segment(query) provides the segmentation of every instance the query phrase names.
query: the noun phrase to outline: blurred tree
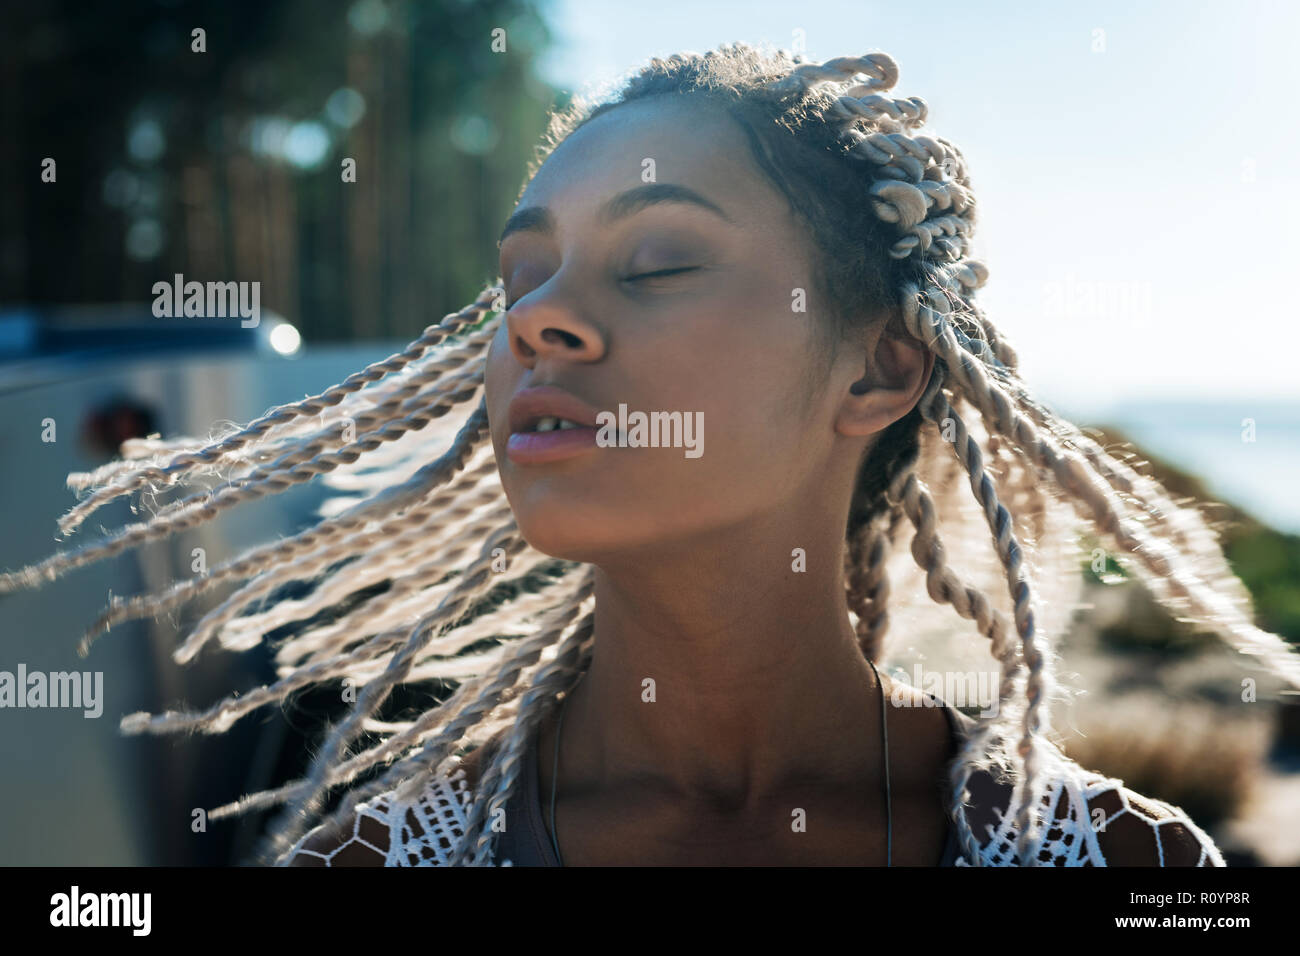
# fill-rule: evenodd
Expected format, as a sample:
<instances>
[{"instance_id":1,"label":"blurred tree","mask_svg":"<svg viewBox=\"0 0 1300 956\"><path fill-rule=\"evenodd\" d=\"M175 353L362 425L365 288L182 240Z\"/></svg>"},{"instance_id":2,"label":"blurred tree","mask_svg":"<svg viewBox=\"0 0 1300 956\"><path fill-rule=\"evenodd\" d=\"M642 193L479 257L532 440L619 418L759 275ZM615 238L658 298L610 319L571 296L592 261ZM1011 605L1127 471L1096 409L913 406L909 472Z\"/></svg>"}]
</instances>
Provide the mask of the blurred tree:
<instances>
[{"instance_id":1,"label":"blurred tree","mask_svg":"<svg viewBox=\"0 0 1300 956\"><path fill-rule=\"evenodd\" d=\"M252 0L92 3L57 0L41 4L6 4L1 17L0 169L7 185L0 230L0 304L151 302L153 283L182 272L188 280L261 281L261 304L295 321L309 341L408 336L472 298L495 268L495 238L514 201L549 108L567 100L535 76L535 58L551 40L534 4L520 0ZM42 182L42 160L55 159L57 180ZM341 164L355 160L355 182L345 182Z\"/></svg>"}]
</instances>

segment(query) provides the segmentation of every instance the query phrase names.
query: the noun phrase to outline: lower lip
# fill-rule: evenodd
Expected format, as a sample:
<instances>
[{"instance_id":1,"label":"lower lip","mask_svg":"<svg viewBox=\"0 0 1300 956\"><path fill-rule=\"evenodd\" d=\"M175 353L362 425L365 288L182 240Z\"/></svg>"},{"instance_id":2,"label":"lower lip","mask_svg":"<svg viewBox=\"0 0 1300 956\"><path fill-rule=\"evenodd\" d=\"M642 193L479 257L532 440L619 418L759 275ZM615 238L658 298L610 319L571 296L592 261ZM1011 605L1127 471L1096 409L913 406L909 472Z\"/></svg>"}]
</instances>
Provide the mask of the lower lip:
<instances>
[{"instance_id":1,"label":"lower lip","mask_svg":"<svg viewBox=\"0 0 1300 956\"><path fill-rule=\"evenodd\" d=\"M518 464L536 464L568 459L596 447L597 428L593 427L578 427L563 430L555 429L545 432L516 432L509 436L506 451L508 459Z\"/></svg>"}]
</instances>

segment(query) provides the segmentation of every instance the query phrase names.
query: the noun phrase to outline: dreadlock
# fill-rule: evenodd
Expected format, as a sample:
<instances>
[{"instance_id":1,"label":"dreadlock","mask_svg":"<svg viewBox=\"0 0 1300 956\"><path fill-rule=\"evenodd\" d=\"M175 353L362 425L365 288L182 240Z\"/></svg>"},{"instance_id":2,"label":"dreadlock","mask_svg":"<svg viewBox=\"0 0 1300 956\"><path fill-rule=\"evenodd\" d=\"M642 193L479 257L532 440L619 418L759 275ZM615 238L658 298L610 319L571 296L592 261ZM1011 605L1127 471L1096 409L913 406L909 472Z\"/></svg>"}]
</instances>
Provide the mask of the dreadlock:
<instances>
[{"instance_id":1,"label":"dreadlock","mask_svg":"<svg viewBox=\"0 0 1300 956\"><path fill-rule=\"evenodd\" d=\"M1281 638L1254 627L1250 597L1227 565L1216 534L1196 506L1176 503L1163 487L1033 399L1020 376L1016 352L974 301L989 271L969 255L977 207L962 152L942 137L922 134L929 108L919 97L893 98L899 67L883 52L808 64L799 56L734 43L710 52L654 59L609 101L556 110L524 185L565 137L610 110L652 96L689 97L724 111L743 129L757 162L807 226L828 348L872 322L934 353L934 370L916 407L886 430L862 460L845 528L845 589L863 655L883 661L889 624L890 562L911 527L910 557L931 599L973 622L1001 669L997 716L982 719L949 768L949 812L966 856L979 861L979 847L963 811L972 772L994 766L1013 776L1018 860L1030 866L1054 685L1054 625L1045 625L1040 599L1085 530L1108 544L1116 561L1180 618L1199 621L1300 688L1300 660ZM109 501L217 476L216 486L177 499L105 538L0 576L0 593L42 585L76 568L205 523L226 509L339 470L387 463L387 484L300 534L259 547L165 591L114 600L84 636L80 650L113 625L181 607L221 585L234 590L194 626L173 656L187 663L212 639L234 649L253 647L278 627L298 627L276 650L277 681L198 711L127 715L124 733L225 732L237 719L309 687L344 679L360 689L352 709L326 736L304 777L211 811L213 819L281 806L259 855L277 861L316 822L334 826L379 792L415 793L451 753L490 743L463 837L450 862L479 865L492 861L495 833L489 822L516 792L526 743L547 714L583 675L593 650L593 575L585 564L550 559L524 542L507 505L490 447L483 387L486 348L501 321L504 291L498 277L468 305L431 326L403 351L304 401L286 404L214 441L146 440L125 443L122 460L68 480L85 497L58 522L68 534ZM382 721L376 715L397 687L449 683L455 691L411 721ZM468 411L446 450L429 462L418 436L432 421ZM990 588L949 566L952 546L978 571L995 568L1002 585ZM265 604L277 590L294 581L311 585L304 597ZM971 521L985 525L982 544L970 538ZM326 797L342 789L337 809L325 813ZM379 742L351 753L364 734ZM970 559L983 546L991 560Z\"/></svg>"}]
</instances>

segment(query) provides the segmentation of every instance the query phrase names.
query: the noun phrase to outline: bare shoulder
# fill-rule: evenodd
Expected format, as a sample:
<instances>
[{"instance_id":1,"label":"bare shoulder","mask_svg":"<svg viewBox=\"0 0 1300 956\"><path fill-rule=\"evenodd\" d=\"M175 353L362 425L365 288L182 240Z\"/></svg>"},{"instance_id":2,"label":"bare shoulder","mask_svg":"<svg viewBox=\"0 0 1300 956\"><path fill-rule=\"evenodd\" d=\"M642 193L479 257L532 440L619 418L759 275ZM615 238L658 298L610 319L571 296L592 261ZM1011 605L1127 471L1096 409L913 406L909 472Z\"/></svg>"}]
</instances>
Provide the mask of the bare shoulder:
<instances>
[{"instance_id":1,"label":"bare shoulder","mask_svg":"<svg viewBox=\"0 0 1300 956\"><path fill-rule=\"evenodd\" d=\"M945 767L954 754L952 730L941 701L904 681L896 681L882 674L883 685L891 705L887 717L889 734L893 740L906 739L907 748L893 747L890 754L891 772L896 774L896 783L913 789L918 793L927 793L933 790L936 769Z\"/></svg>"}]
</instances>

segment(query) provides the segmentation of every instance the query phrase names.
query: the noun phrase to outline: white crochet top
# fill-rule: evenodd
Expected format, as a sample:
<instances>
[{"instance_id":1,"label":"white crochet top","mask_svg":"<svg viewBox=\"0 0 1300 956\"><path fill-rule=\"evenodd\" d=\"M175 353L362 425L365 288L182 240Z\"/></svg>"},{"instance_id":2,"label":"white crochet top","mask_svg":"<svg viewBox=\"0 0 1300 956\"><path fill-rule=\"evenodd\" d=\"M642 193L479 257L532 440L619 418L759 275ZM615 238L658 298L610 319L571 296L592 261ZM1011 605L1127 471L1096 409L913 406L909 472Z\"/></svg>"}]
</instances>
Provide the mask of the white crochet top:
<instances>
[{"instance_id":1,"label":"white crochet top","mask_svg":"<svg viewBox=\"0 0 1300 956\"><path fill-rule=\"evenodd\" d=\"M1103 818L1106 829L1126 815L1151 827L1159 865L1226 866L1217 846L1179 807L1129 792L1120 781L1084 769L1049 746L1046 794L1039 812L1039 834L1034 856L1048 866L1107 866L1097 837ZM303 847L321 828L308 833L280 859L302 865L304 857L318 858L327 866L348 847L364 848L373 853L373 863L389 866L435 866L448 864L457 839L465 832L472 795L458 757L451 756L413 802L400 802L390 790L357 807L350 838L321 851ZM981 846L979 864L986 866L1016 866L1016 829L1012 817L993 806L990 814L997 822L974 834ZM1180 823L1199 848L1199 856L1183 834L1170 859L1162 832ZM976 865L959 851L954 866ZM372 836L368 841L361 832L365 819L375 821L366 828ZM1056 819L1048 822L1046 807L1057 807ZM374 838L376 833L387 833L386 840ZM499 865L513 865L510 860L501 860ZM1141 807L1130 801L1136 796Z\"/></svg>"}]
</instances>

